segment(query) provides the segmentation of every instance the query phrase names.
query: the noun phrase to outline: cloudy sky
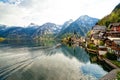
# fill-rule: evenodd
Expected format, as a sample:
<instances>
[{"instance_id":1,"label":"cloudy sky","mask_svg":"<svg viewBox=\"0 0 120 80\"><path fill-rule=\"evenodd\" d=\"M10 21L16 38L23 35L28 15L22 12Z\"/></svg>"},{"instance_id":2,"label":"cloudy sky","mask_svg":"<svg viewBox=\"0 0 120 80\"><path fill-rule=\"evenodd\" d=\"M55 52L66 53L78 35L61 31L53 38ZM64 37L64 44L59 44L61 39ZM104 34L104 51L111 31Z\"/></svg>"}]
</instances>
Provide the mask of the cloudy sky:
<instances>
[{"instance_id":1,"label":"cloudy sky","mask_svg":"<svg viewBox=\"0 0 120 80\"><path fill-rule=\"evenodd\" d=\"M16 25L25 26L30 24L31 23L39 24L40 25L47 22L50 22L58 24L62 24L66 21L70 19L72 19L74 20L78 18L82 15L88 15L92 17L98 18L100 19L111 12L116 5L120 2L120 0L0 0L0 24L12 25Z\"/></svg>"}]
</instances>

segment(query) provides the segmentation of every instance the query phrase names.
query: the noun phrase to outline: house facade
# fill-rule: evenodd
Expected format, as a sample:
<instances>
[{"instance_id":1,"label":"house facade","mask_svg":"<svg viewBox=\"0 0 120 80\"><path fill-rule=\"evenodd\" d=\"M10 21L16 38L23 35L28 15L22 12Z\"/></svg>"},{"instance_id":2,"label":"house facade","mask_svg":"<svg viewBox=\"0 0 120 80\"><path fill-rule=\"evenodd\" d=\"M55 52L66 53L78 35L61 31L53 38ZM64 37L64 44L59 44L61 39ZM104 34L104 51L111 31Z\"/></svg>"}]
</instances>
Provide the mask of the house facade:
<instances>
[{"instance_id":1,"label":"house facade","mask_svg":"<svg viewBox=\"0 0 120 80\"><path fill-rule=\"evenodd\" d=\"M106 46L108 47L109 51L111 51L117 56L117 60L120 61L120 23L111 23L108 28L109 28L106 32L105 34L104 34L107 39L105 41Z\"/></svg>"},{"instance_id":2,"label":"house facade","mask_svg":"<svg viewBox=\"0 0 120 80\"><path fill-rule=\"evenodd\" d=\"M96 45L99 45L103 35L106 30L106 26L102 26L96 25L92 28L91 33L91 38L90 38L92 42Z\"/></svg>"},{"instance_id":3,"label":"house facade","mask_svg":"<svg viewBox=\"0 0 120 80\"><path fill-rule=\"evenodd\" d=\"M103 55L107 53L107 52L111 52L115 54L117 56L117 60L120 61L120 23L111 23L108 28L108 29L104 26L95 25L92 29L91 32L90 41L97 46L98 46L98 51L99 55ZM101 42L105 43L103 44L105 45L101 45Z\"/></svg>"}]
</instances>

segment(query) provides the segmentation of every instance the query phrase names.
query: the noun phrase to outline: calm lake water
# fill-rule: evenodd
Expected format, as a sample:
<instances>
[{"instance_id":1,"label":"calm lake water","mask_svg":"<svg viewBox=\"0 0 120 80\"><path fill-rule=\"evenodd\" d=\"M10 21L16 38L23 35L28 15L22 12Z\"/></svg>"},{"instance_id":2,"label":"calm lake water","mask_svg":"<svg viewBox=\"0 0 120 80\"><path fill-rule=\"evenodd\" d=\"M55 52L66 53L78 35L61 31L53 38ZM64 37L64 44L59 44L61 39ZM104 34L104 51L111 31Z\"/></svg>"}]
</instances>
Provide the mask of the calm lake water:
<instances>
[{"instance_id":1,"label":"calm lake water","mask_svg":"<svg viewBox=\"0 0 120 80\"><path fill-rule=\"evenodd\" d=\"M97 80L103 76L107 73L101 66L95 63L91 63L90 61L90 57L85 51L85 50L79 47L74 47L74 48L63 45L59 46L61 47L56 47L56 45L48 46L50 47L40 45L34 46L20 46L16 45L12 46L7 44L0 44L0 80Z\"/></svg>"}]
</instances>

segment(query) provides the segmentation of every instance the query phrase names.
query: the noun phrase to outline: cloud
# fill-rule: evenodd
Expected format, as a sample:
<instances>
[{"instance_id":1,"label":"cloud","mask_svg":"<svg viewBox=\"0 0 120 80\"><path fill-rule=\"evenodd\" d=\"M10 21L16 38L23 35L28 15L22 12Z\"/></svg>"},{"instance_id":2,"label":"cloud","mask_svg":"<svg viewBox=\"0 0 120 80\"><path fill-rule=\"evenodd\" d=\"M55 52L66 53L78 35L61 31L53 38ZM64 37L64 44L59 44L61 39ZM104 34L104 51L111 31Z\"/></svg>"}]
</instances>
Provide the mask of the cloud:
<instances>
[{"instance_id":1,"label":"cloud","mask_svg":"<svg viewBox=\"0 0 120 80\"><path fill-rule=\"evenodd\" d=\"M15 25L27 25L32 22L38 24L42 24L46 22L51 22L59 24L63 24L66 21L70 19L76 20L74 19L76 19L82 15L87 15L98 18L101 18L110 13L115 6L119 3L119 0L110 0L112 1L106 0L90 0L92 1L84 0L51 0L53 1L49 0L10 0L7 2L0 2L0 24Z\"/></svg>"},{"instance_id":2,"label":"cloud","mask_svg":"<svg viewBox=\"0 0 120 80\"><path fill-rule=\"evenodd\" d=\"M19 8L17 5L5 3L0 3L0 13L1 11L0 16L0 23L4 24L13 25L21 25L24 20L22 19L29 14L29 10L28 12L27 10L23 8ZM23 24L24 24L24 23L23 22Z\"/></svg>"}]
</instances>

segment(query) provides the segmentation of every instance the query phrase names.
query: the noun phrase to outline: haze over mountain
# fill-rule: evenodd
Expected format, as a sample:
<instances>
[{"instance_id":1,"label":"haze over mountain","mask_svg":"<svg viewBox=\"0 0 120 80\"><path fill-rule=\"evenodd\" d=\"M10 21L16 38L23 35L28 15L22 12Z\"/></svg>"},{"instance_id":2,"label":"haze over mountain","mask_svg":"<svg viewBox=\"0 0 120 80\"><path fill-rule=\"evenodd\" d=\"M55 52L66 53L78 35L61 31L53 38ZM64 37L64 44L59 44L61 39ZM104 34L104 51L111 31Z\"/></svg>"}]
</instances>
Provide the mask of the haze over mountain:
<instances>
[{"instance_id":1,"label":"haze over mountain","mask_svg":"<svg viewBox=\"0 0 120 80\"><path fill-rule=\"evenodd\" d=\"M26 27L14 26L8 27L5 25L0 25L0 37L2 37L10 39L30 39L43 37L47 36L46 37L54 36L57 37L55 36L59 37L67 33L73 33L75 32L81 35L81 36L85 36L88 31L98 22L98 19L90 17L86 15L82 15L84 16L80 16L77 20L73 21L71 18L70 20L65 22L63 25L59 25L52 23L48 22L50 23L46 23L40 26L41 25L37 25L33 23L32 23Z\"/></svg>"},{"instance_id":2,"label":"haze over mountain","mask_svg":"<svg viewBox=\"0 0 120 80\"><path fill-rule=\"evenodd\" d=\"M63 25L59 25L52 23L49 22L44 24L40 26L41 25L37 25L33 23L32 23L26 27L14 26L7 27L6 25L0 25L0 37L2 37L10 39L20 39L24 40L29 39L34 39L42 37L54 37L52 36L57 37L55 36L60 37L63 35L67 33L73 33L75 32L81 35L81 36L85 36L88 31L98 22L98 19L90 17L86 15L82 15L84 16L80 16L77 20L73 21L71 18L68 22L67 20Z\"/></svg>"},{"instance_id":3,"label":"haze over mountain","mask_svg":"<svg viewBox=\"0 0 120 80\"><path fill-rule=\"evenodd\" d=\"M12 26L9 27L5 25L0 25L0 37L3 37L9 39L17 39L22 40L20 39L24 40L29 39L38 38L42 36L50 34L48 35L54 35L60 32L61 26L57 25L53 23L46 23L40 26L33 23L32 23L26 27Z\"/></svg>"}]
</instances>

